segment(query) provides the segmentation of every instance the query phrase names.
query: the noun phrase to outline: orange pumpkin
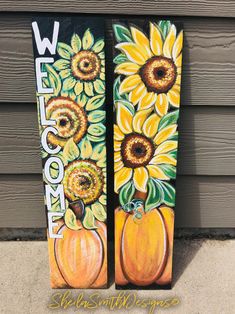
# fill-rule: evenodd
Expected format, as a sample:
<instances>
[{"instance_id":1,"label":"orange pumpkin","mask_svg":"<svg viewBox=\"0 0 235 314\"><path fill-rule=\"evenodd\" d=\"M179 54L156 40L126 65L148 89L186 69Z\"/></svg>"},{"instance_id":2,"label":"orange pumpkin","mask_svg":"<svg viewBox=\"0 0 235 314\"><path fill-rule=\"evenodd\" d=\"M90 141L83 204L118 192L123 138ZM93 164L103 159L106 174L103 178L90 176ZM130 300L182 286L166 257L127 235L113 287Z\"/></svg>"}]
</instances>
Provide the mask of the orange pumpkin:
<instances>
[{"instance_id":1,"label":"orange pumpkin","mask_svg":"<svg viewBox=\"0 0 235 314\"><path fill-rule=\"evenodd\" d=\"M164 222L166 229L168 241L168 256L166 265L163 272L156 282L157 284L162 285L170 284L172 279L172 269L173 251L174 231L174 212L172 208L161 206L159 209L163 217Z\"/></svg>"},{"instance_id":2,"label":"orange pumpkin","mask_svg":"<svg viewBox=\"0 0 235 314\"><path fill-rule=\"evenodd\" d=\"M115 209L115 282L119 285L124 285L130 282L131 283L140 286L146 286L156 282L159 284L166 284L171 278L171 273L172 253L169 255L173 248L173 241L169 243L168 238L171 233L173 236L173 225L174 219L169 218L173 210L167 207L161 207L162 210L154 209L146 213L142 212L142 218L136 219L133 214L129 214L125 212L120 208Z\"/></svg>"},{"instance_id":3,"label":"orange pumpkin","mask_svg":"<svg viewBox=\"0 0 235 314\"><path fill-rule=\"evenodd\" d=\"M107 255L106 240L107 236L106 231L106 225L101 222L97 222L97 229L89 230L83 228L81 223L78 219L77 222L81 227L81 229L77 231L69 229L64 223L57 232L62 234L63 238L54 240L54 250L50 249L51 260L55 260L60 274L67 286L74 288L102 288L107 282ZM58 279L54 285L59 284ZM55 269L53 266L52 273ZM54 286L57 288L61 286Z\"/></svg>"}]
</instances>

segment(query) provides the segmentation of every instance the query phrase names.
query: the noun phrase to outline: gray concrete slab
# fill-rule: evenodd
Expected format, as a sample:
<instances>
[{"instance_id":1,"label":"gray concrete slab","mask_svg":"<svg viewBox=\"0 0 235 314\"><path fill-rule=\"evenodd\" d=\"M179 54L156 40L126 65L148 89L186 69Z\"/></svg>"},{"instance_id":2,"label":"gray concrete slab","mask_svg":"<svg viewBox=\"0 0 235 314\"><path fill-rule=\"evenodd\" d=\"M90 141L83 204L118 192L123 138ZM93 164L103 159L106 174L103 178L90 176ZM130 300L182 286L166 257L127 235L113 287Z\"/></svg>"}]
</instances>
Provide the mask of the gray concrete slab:
<instances>
[{"instance_id":1,"label":"gray concrete slab","mask_svg":"<svg viewBox=\"0 0 235 314\"><path fill-rule=\"evenodd\" d=\"M165 309L160 306L156 306L154 313L165 313L170 314L174 313L185 314L231 314L235 313L235 240L220 241L219 240L176 240L175 245L174 268L174 282L172 290L166 291L145 291L131 292L129 299L134 297L134 293L138 299L165 300L174 298L180 301L178 305ZM65 292L64 290L51 290L49 284L49 272L47 246L47 242L31 242L0 242L0 313L13 314L18 314L71 313L93 313L101 314L110 313L110 309L106 307L100 307L94 310L72 307L65 309L58 309L52 310L48 308L49 304L55 304L52 298L52 294L59 293L56 297L58 301L59 296ZM104 299L113 296L117 296L120 292L115 290L113 285L109 290L99 290L96 298ZM113 311L119 313L150 313L150 307L143 309L135 307L128 310L124 308L119 309L115 308ZM98 291L90 290L72 290L71 293L74 298L84 292L84 299L89 299L92 293L96 293Z\"/></svg>"}]
</instances>

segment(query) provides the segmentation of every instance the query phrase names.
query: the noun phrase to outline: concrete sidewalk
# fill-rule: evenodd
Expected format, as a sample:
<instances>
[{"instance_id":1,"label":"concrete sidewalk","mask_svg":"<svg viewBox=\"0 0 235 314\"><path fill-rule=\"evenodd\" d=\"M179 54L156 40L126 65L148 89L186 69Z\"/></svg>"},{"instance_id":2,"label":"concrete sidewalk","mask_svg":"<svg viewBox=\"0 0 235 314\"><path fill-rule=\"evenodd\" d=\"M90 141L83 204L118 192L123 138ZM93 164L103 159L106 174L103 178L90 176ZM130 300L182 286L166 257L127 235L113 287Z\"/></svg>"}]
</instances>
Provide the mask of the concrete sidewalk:
<instances>
[{"instance_id":1,"label":"concrete sidewalk","mask_svg":"<svg viewBox=\"0 0 235 314\"><path fill-rule=\"evenodd\" d=\"M230 314L235 313L235 240L218 241L214 240L176 240L175 245L174 268L174 280L173 289L169 291L142 291L136 292L138 298L161 300L176 298L180 300L180 304L167 309L156 307L154 313L165 313L170 314L174 313L187 314ZM56 292L63 293L63 290L51 290L49 286L49 278L47 242L0 242L0 282L1 286L0 295L0 313L9 314L26 314L30 313L34 314L55 313L97 313L101 314L110 313L110 310L105 307L101 307L95 310L71 308L66 310L59 309L53 310L48 309L48 304L52 302L52 295ZM143 309L136 307L130 310L116 309L114 311L121 314L130 313L149 313L149 308ZM99 290L100 297L104 298L118 295L119 291L116 292L113 285L109 290ZM74 297L83 292L87 299L94 291L89 290L83 291L79 290L73 290L72 293Z\"/></svg>"}]
</instances>

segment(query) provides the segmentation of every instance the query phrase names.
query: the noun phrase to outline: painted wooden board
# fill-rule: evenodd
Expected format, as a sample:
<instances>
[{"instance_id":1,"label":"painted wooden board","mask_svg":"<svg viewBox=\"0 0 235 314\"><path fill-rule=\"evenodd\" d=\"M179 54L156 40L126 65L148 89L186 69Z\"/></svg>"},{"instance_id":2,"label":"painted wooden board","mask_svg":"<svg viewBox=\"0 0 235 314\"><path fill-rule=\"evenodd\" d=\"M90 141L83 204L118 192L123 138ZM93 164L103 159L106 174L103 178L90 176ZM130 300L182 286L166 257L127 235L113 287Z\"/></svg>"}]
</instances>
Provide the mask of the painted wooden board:
<instances>
[{"instance_id":1,"label":"painted wooden board","mask_svg":"<svg viewBox=\"0 0 235 314\"><path fill-rule=\"evenodd\" d=\"M175 186L178 142L178 123L180 100L180 90L182 66L183 31L169 21L163 20L159 21L153 20L138 21L114 20L113 25L113 31L115 39L114 69L115 75L113 94L115 116L114 133L114 189L118 197L115 213L115 281L118 288L133 288L137 289L148 288L165 289L171 287L174 226Z\"/></svg>"},{"instance_id":2,"label":"painted wooden board","mask_svg":"<svg viewBox=\"0 0 235 314\"><path fill-rule=\"evenodd\" d=\"M47 17L35 19L32 23L36 78L38 114L41 143L41 153L43 168L44 188L48 227L48 238L51 280L51 288L104 288L107 284L107 247L106 206L106 129L105 125L106 113L104 105L105 99L105 64L104 41L104 24L102 19L96 18Z\"/></svg>"}]
</instances>

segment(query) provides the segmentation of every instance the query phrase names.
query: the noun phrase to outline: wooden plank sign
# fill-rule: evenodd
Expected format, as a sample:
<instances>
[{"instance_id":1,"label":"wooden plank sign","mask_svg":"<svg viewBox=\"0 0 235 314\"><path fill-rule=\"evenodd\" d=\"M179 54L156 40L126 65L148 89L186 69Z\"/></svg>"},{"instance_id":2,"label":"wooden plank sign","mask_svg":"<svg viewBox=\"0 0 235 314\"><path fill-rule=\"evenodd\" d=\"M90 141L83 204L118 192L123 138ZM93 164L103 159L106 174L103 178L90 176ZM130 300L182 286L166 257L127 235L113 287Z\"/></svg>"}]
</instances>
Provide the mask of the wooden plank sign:
<instances>
[{"instance_id":1,"label":"wooden plank sign","mask_svg":"<svg viewBox=\"0 0 235 314\"><path fill-rule=\"evenodd\" d=\"M103 20L98 18L66 17L61 18L47 17L33 19L32 24L36 79L38 113L40 132L46 209L48 220L48 236L51 282L52 288L104 288L107 284L107 241L106 218L106 130L105 125L106 113L104 105L105 99L105 65L104 42L104 25Z\"/></svg>"},{"instance_id":2,"label":"wooden plank sign","mask_svg":"<svg viewBox=\"0 0 235 314\"><path fill-rule=\"evenodd\" d=\"M113 94L115 111L114 138L114 180L115 192L119 197L119 203L115 211L115 280L118 288L146 288L166 289L170 288L172 279L172 263L174 223L175 189L178 137L177 127L179 113L183 36L183 31L178 29L169 21L144 21L134 20L133 23L118 20L113 22L113 30L116 46L114 58L115 68L115 77Z\"/></svg>"}]
</instances>

